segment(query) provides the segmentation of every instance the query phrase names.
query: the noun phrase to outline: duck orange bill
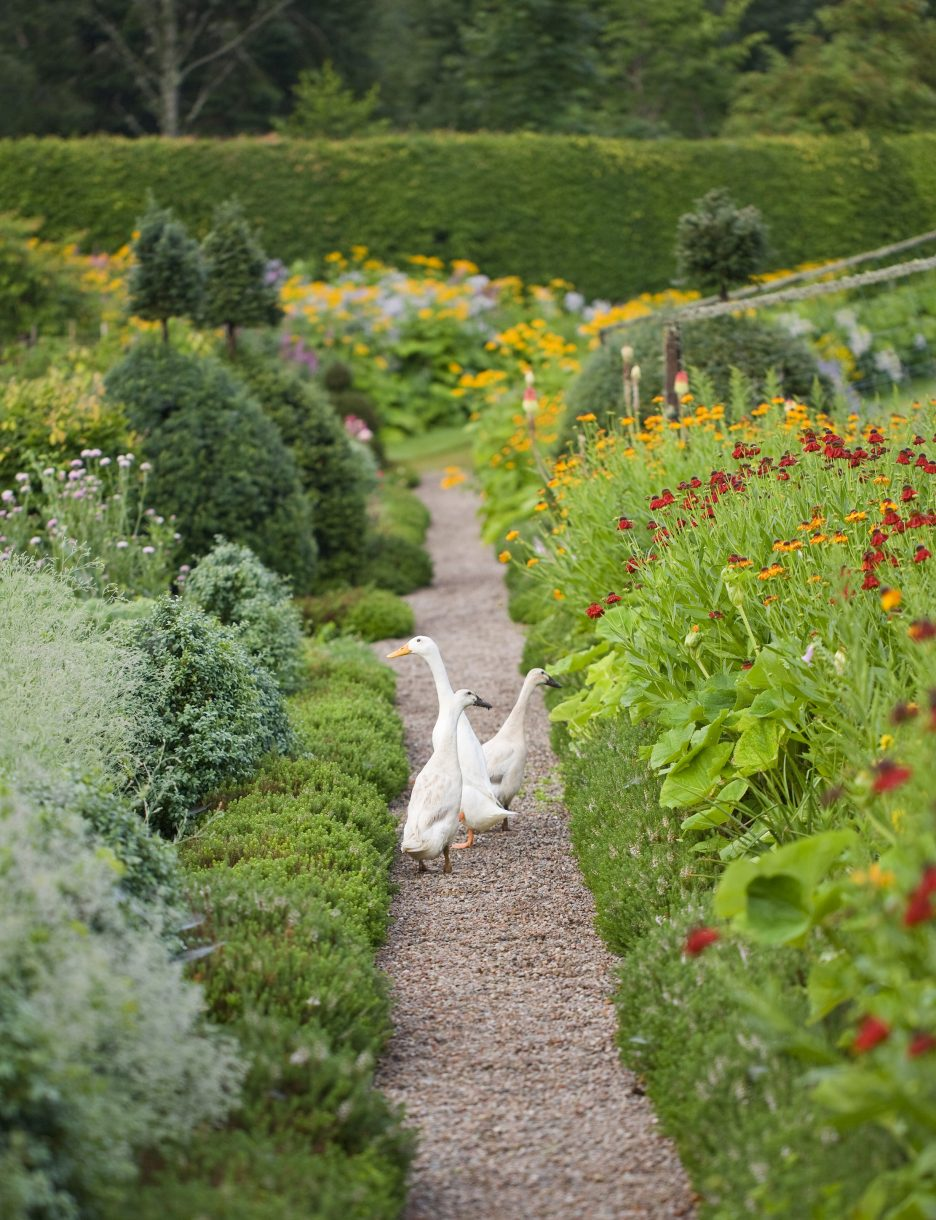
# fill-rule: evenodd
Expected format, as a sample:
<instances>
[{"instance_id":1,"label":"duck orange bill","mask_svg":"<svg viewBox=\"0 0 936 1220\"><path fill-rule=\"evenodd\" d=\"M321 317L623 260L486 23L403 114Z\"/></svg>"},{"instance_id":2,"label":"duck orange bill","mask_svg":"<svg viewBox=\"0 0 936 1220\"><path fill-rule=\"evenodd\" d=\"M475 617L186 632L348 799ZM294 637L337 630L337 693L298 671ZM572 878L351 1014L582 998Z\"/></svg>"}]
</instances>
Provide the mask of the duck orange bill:
<instances>
[{"instance_id":1,"label":"duck orange bill","mask_svg":"<svg viewBox=\"0 0 936 1220\"><path fill-rule=\"evenodd\" d=\"M390 659L410 654L411 650L408 645L404 644L387 655L387 659Z\"/></svg>"}]
</instances>

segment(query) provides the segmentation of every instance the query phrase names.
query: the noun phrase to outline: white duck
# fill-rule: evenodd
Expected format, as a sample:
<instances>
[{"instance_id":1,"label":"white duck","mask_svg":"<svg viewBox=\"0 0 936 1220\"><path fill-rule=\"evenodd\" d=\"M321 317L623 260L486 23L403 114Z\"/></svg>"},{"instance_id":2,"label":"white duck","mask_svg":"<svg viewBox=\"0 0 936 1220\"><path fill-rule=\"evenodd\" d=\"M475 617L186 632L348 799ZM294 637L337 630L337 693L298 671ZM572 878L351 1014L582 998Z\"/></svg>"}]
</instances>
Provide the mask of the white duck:
<instances>
[{"instance_id":1,"label":"white duck","mask_svg":"<svg viewBox=\"0 0 936 1220\"><path fill-rule=\"evenodd\" d=\"M525 728L526 713L533 691L540 686L560 686L543 668L533 668L526 674L516 703L499 731L481 746L495 797L504 808L508 808L521 787L526 763L527 747ZM508 829L508 822L505 817L502 828Z\"/></svg>"},{"instance_id":2,"label":"white duck","mask_svg":"<svg viewBox=\"0 0 936 1220\"><path fill-rule=\"evenodd\" d=\"M443 873L451 873L450 847L457 834L462 793L462 780L456 741L457 725L462 721L465 708L473 705L490 708L489 704L470 691L462 689L447 697L440 709L437 725L438 742L434 742L434 751L414 782L400 849L417 861L419 873L425 871L425 860L437 858L441 854L444 858Z\"/></svg>"},{"instance_id":3,"label":"white duck","mask_svg":"<svg viewBox=\"0 0 936 1220\"><path fill-rule=\"evenodd\" d=\"M456 737L462 784L462 811L468 830L466 842L452 845L457 849L473 846L475 834L489 831L504 820L508 812L496 799L489 777L480 742L467 716L463 716L458 720ZM440 748L442 710L454 692L438 647L429 636L416 636L389 654L388 659L413 654L421 656L426 662L433 676L439 701L440 715L434 728L432 740L434 751Z\"/></svg>"}]
</instances>

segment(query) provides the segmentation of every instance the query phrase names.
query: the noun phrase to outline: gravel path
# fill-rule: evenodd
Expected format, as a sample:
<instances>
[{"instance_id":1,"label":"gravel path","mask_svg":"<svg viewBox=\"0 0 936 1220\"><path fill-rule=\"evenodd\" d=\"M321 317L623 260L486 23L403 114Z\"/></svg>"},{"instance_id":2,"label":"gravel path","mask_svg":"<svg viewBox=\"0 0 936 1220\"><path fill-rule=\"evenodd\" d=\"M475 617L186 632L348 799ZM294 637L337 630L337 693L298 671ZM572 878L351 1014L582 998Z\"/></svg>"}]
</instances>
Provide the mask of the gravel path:
<instances>
[{"instance_id":1,"label":"gravel path","mask_svg":"<svg viewBox=\"0 0 936 1220\"><path fill-rule=\"evenodd\" d=\"M443 877L440 860L419 876L410 860L397 855L391 929L378 963L393 978L395 1032L376 1082L392 1099L403 1102L420 1135L406 1220L612 1220L627 1217L692 1217L692 1194L673 1146L659 1134L651 1108L615 1050L614 963L593 929L593 902L571 854L542 697L535 691L527 721L530 740L525 789L513 806L531 815L513 819L512 830L481 835L473 850L453 853L454 873ZM495 732L519 693L523 631L508 619L501 567L478 537L475 496L463 488L440 490L438 476L428 475L419 491L434 516L428 542L437 571L434 585L411 596L418 633L432 636L440 646L454 688L466 685L493 704L493 710L472 709L471 718L482 741ZM413 776L427 760L437 707L431 675L423 659L410 655L391 662L399 674L398 705L406 724ZM384 654L403 640L379 646Z\"/></svg>"}]
</instances>

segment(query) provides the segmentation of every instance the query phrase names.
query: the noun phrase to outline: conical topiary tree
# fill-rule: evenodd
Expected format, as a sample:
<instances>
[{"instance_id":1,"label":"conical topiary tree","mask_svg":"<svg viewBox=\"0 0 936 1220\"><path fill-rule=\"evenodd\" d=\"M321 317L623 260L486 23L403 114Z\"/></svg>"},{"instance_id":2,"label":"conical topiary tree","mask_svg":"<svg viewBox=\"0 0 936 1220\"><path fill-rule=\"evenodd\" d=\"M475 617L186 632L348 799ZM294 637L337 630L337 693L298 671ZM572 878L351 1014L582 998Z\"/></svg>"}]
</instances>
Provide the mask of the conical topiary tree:
<instances>
[{"instance_id":1,"label":"conical topiary tree","mask_svg":"<svg viewBox=\"0 0 936 1220\"><path fill-rule=\"evenodd\" d=\"M702 287L716 289L722 300L727 300L730 288L745 282L763 266L767 248L766 229L759 210L753 206L737 208L726 189L714 189L696 202L694 211L682 215L678 221L676 251L681 274Z\"/></svg>"},{"instance_id":2,"label":"conical topiary tree","mask_svg":"<svg viewBox=\"0 0 936 1220\"><path fill-rule=\"evenodd\" d=\"M283 314L278 301L276 279L267 277L268 260L236 201L228 201L216 209L213 228L201 246L207 274L201 319L207 326L224 326L230 355L236 354L236 329L241 326L275 325Z\"/></svg>"},{"instance_id":3,"label":"conical topiary tree","mask_svg":"<svg viewBox=\"0 0 936 1220\"><path fill-rule=\"evenodd\" d=\"M164 343L169 341L169 318L184 316L196 316L200 309L204 284L204 271L199 244L173 216L171 210L160 208L151 200L139 226L139 235L133 245L134 263L129 279L129 310L134 316L161 323Z\"/></svg>"}]
</instances>

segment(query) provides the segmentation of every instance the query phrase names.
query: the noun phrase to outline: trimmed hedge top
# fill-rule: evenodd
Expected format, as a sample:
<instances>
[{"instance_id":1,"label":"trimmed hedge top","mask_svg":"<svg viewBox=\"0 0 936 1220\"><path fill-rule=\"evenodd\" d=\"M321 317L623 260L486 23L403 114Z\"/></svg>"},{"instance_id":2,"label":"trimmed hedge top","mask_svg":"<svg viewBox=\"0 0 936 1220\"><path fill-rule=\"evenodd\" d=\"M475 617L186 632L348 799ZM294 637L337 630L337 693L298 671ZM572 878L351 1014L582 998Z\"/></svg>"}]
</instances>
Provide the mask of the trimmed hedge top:
<instances>
[{"instance_id":1,"label":"trimmed hedge top","mask_svg":"<svg viewBox=\"0 0 936 1220\"><path fill-rule=\"evenodd\" d=\"M674 244L677 218L710 188L726 187L739 204L756 204L768 224L772 266L842 256L927 230L936 222L936 132L886 138L860 133L839 137L780 137L728 141L631 141L524 133L479 136L439 133L331 142L242 138L229 141L148 138L26 139L0 141L0 197L4 209L44 219L43 235L57 238L82 231L85 245L113 250L126 242L150 192L198 233L207 232L216 200L237 195L250 222L260 224L267 252L288 261L362 244L390 262L413 253L474 260L491 275L516 274L535 283L563 276L589 295L616 299L666 286L675 273Z\"/></svg>"}]
</instances>

